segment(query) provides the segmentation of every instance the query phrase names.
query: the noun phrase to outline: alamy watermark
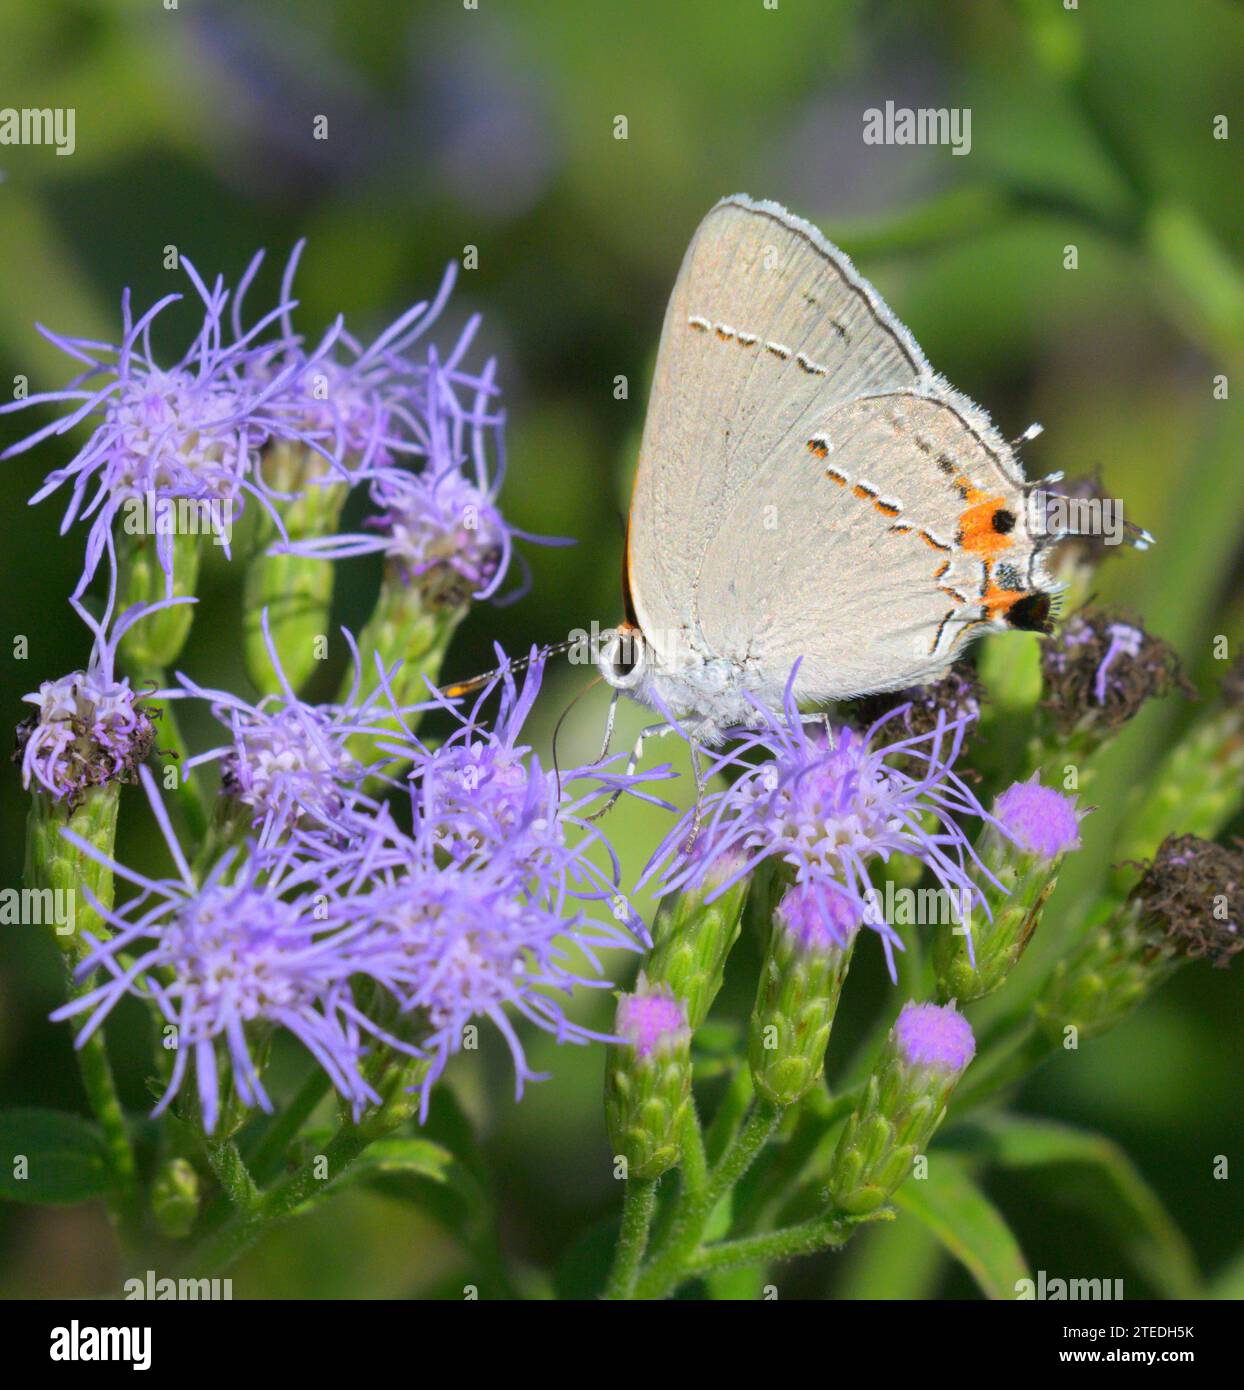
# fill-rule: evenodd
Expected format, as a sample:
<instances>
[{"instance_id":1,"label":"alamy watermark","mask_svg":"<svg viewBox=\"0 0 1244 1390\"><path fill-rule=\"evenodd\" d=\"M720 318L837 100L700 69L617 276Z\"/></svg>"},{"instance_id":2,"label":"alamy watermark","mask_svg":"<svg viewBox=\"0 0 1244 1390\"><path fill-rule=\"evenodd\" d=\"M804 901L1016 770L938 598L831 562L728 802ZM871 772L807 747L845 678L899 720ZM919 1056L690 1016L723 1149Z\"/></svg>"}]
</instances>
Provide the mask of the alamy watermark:
<instances>
[{"instance_id":1,"label":"alamy watermark","mask_svg":"<svg viewBox=\"0 0 1244 1390\"><path fill-rule=\"evenodd\" d=\"M884 108L869 108L863 112L863 141L870 145L949 145L954 156L970 154L972 113L970 108L914 108L897 107L893 101L886 101Z\"/></svg>"},{"instance_id":2,"label":"alamy watermark","mask_svg":"<svg viewBox=\"0 0 1244 1390\"><path fill-rule=\"evenodd\" d=\"M148 1327L99 1327L82 1324L75 1318L66 1326L58 1326L51 1329L50 1360L55 1361L86 1362L111 1361L129 1362L134 1370L148 1370L151 1365L152 1329Z\"/></svg>"},{"instance_id":3,"label":"alamy watermark","mask_svg":"<svg viewBox=\"0 0 1244 1390\"><path fill-rule=\"evenodd\" d=\"M123 531L130 535L211 535L215 544L223 547L231 543L233 524L233 498L179 497L164 496L149 492L124 498L121 509Z\"/></svg>"},{"instance_id":4,"label":"alamy watermark","mask_svg":"<svg viewBox=\"0 0 1244 1390\"><path fill-rule=\"evenodd\" d=\"M76 146L76 108L7 108L0 108L0 145L53 145L57 156L73 155Z\"/></svg>"},{"instance_id":5,"label":"alamy watermark","mask_svg":"<svg viewBox=\"0 0 1244 1390\"><path fill-rule=\"evenodd\" d=\"M72 889L5 888L0 891L0 925L51 926L58 935L71 935L75 929L76 891Z\"/></svg>"},{"instance_id":6,"label":"alamy watermark","mask_svg":"<svg viewBox=\"0 0 1244 1390\"><path fill-rule=\"evenodd\" d=\"M158 1277L155 1271L148 1269L143 1276L132 1276L124 1281L124 1300L169 1301L232 1301L233 1293L231 1278L186 1278Z\"/></svg>"},{"instance_id":7,"label":"alamy watermark","mask_svg":"<svg viewBox=\"0 0 1244 1390\"><path fill-rule=\"evenodd\" d=\"M1029 533L1035 536L1089 536L1098 538L1107 546L1121 545L1128 536L1129 528L1124 519L1122 499L1106 497L1073 497L1034 488L1027 496L1026 503Z\"/></svg>"},{"instance_id":8,"label":"alamy watermark","mask_svg":"<svg viewBox=\"0 0 1244 1390\"><path fill-rule=\"evenodd\" d=\"M1050 1278L1044 1270L1038 1270L1036 1279L1026 1278L1015 1281L1016 1300L1083 1301L1119 1301L1124 1299L1123 1280L1105 1278L1077 1279Z\"/></svg>"}]
</instances>

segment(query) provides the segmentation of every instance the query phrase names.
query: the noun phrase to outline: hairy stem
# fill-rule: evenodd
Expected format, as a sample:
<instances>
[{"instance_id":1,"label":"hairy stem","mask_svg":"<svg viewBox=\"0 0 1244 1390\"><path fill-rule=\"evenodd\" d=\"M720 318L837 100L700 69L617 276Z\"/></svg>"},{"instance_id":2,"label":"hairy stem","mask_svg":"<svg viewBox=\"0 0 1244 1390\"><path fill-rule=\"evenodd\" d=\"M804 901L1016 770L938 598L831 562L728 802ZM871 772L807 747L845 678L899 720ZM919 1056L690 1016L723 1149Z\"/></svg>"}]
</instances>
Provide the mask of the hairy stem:
<instances>
[{"instance_id":1,"label":"hairy stem","mask_svg":"<svg viewBox=\"0 0 1244 1390\"><path fill-rule=\"evenodd\" d=\"M656 1202L657 1179L631 1179L627 1182L620 1232L612 1269L605 1290L604 1298L612 1300L630 1299L634 1290L647 1244Z\"/></svg>"},{"instance_id":2,"label":"hairy stem","mask_svg":"<svg viewBox=\"0 0 1244 1390\"><path fill-rule=\"evenodd\" d=\"M861 1219L833 1212L780 1230L703 1247L692 1255L685 1266L685 1275L697 1276L747 1265L788 1259L844 1245L853 1233L856 1226L868 1221L893 1219L893 1209L884 1208Z\"/></svg>"},{"instance_id":3,"label":"hairy stem","mask_svg":"<svg viewBox=\"0 0 1244 1390\"><path fill-rule=\"evenodd\" d=\"M763 1101L757 1103L748 1119L709 1174L707 1183L698 1192L688 1185L663 1247L655 1256L635 1286L635 1296L641 1298L665 1298L686 1277L685 1266L700 1244L707 1222L720 1201L729 1193L750 1167L778 1124L781 1114L779 1107Z\"/></svg>"}]
</instances>

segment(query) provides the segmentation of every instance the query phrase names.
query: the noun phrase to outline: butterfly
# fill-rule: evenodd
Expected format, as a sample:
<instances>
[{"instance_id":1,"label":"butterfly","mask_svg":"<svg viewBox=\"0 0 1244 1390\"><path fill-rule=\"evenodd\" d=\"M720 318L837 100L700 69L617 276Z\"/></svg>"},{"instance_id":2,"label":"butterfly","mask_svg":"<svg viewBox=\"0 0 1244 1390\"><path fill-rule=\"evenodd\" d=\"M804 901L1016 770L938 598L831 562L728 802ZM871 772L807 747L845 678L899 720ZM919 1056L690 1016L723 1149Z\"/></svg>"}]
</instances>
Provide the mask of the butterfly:
<instances>
[{"instance_id":1,"label":"butterfly","mask_svg":"<svg viewBox=\"0 0 1244 1390\"><path fill-rule=\"evenodd\" d=\"M686 253L666 311L629 514L623 583L626 618L597 654L598 669L608 684L671 718L694 744L716 744L730 728L757 723L757 704L780 709L789 678L802 707L935 681L978 635L997 630L1049 631L1055 585L1042 556L1060 536L1045 529L1028 504L1032 490L1014 451L982 410L932 369L911 334L843 254L810 224L775 203L736 195L720 201L701 222Z\"/></svg>"}]
</instances>

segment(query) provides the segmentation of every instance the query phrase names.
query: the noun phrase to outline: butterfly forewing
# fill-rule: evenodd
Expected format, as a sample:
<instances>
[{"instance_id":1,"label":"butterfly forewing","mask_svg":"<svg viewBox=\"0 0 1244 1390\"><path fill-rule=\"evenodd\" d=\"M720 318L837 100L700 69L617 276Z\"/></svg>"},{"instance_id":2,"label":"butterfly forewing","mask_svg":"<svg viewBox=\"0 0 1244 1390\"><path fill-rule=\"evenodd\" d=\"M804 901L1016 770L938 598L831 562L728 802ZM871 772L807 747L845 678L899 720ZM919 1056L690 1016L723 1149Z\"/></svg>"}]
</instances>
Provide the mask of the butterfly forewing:
<instances>
[{"instance_id":1,"label":"butterfly forewing","mask_svg":"<svg viewBox=\"0 0 1244 1390\"><path fill-rule=\"evenodd\" d=\"M855 396L931 381L932 375L914 341L845 258L811 226L777 206L736 196L717 205L701 223L685 256L666 315L632 503L629 582L640 623L653 635L688 624L699 568L739 488L800 424Z\"/></svg>"}]
</instances>

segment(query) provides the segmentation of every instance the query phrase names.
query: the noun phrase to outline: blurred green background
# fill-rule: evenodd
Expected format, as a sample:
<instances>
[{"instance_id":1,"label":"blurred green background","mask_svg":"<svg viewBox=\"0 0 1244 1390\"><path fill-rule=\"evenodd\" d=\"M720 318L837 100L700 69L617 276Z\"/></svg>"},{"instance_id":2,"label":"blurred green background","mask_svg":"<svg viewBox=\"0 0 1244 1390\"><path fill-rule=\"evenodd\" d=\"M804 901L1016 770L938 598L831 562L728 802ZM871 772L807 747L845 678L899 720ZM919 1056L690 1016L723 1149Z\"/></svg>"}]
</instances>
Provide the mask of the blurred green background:
<instances>
[{"instance_id":1,"label":"blurred green background","mask_svg":"<svg viewBox=\"0 0 1244 1390\"><path fill-rule=\"evenodd\" d=\"M1209 639L1244 635L1240 579L1244 502L1239 399L1243 391L1244 9L1220 0L1032 0L878 4L831 0L480 0L480 5L183 0L174 11L154 0L6 5L0 83L5 105L76 108L76 152L0 147L0 378L28 375L35 391L60 383L66 366L31 325L115 340L123 285L144 306L183 282L161 266L166 245L233 279L260 245L278 265L298 236L310 238L298 285L300 325L313 336L340 310L361 337L433 290L446 261L478 246L478 270L462 274L440 341L471 311L485 314L475 361L497 354L509 415L505 514L522 528L577 538L574 549L528 549L535 587L513 608L478 608L454 644L448 675L489 667L494 638L513 650L617 617L622 521L664 303L693 227L719 196L740 190L777 200L821 224L878 286L938 368L1014 435L1038 419L1047 432L1024 451L1029 475L1102 469L1107 489L1160 538L1152 553L1111 559L1101 571L1101 597L1127 603L1176 646L1204 691L1220 673ZM1101 1129L1125 1145L1188 1234L1204 1273L1243 1294L1244 1183L1211 1176L1217 1154L1244 1165L1239 1079L1244 1040L1239 974L1192 968L1111 1036L1054 1062L1021 1093L1020 1108ZM517 1106L500 1046L454 1062L449 1083L479 1124L497 1180L504 1243L523 1266L547 1267L616 1206L601 1107L602 1050L557 1048L536 1037L530 1053L552 1076ZM233 1272L238 1297L460 1295L472 1264L418 1207L355 1189L271 1236ZM84 530L58 539L59 498L28 510L27 497L68 452L63 441L2 465L3 719L16 724L24 692L83 663L88 646L65 601L79 571ZM0 932L0 1104L82 1105L67 1029L45 1022L61 990L56 949L28 928ZM1 1294L12 1298L113 1291L118 1269L100 1209L0 1208ZM865 1233L846 1255L784 1275L783 1290L825 1296L974 1296L971 1284L906 1223ZM1008 1177L989 1184L1036 1268L1063 1277L1124 1277L1129 1297L1147 1289L1108 1236L1078 1213L1075 1190ZM1118 796L1189 712L1171 700L1139 721L1105 761L1085 853L1058 901L1092 885ZM207 683L248 689L239 665L238 570L211 567L184 668ZM972 108L972 151L865 146L861 113L885 104ZM142 1110L143 1017L138 1008L119 1013L110 1038L130 1106ZM633 879L666 823L623 808L607 824ZM889 990L874 958L853 974L840 1031L848 1044ZM3 778L3 885L19 883L25 804L14 769ZM355 560L339 569L338 617L356 630L366 618L378 569ZM532 730L545 756L553 722L585 678L564 665L549 675ZM121 857L162 868L134 792L126 792ZM596 690L567 721L566 758L590 755L606 703ZM738 951L721 1011L748 1007L757 961ZM0 420L6 444L50 416ZM170 316L162 342L179 353L189 318ZM15 635L29 637L27 660L12 659ZM643 721L625 708L623 740Z\"/></svg>"}]
</instances>

